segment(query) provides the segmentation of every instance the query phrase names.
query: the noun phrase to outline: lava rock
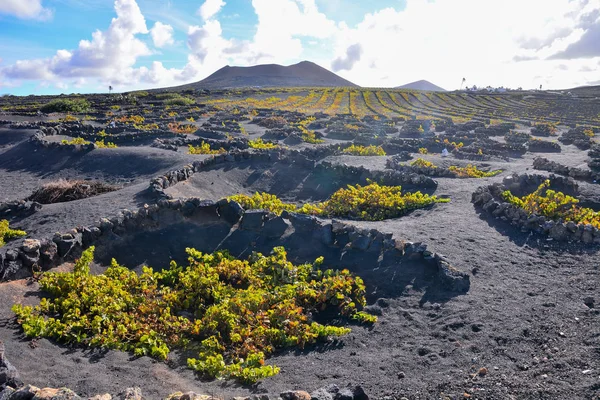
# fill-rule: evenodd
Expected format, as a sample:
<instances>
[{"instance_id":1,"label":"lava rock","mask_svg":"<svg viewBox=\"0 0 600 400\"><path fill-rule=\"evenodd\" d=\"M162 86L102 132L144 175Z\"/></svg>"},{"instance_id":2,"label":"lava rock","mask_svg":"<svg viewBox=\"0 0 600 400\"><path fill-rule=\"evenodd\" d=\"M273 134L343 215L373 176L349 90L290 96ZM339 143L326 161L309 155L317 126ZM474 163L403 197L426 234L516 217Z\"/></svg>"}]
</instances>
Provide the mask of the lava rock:
<instances>
[{"instance_id":1,"label":"lava rock","mask_svg":"<svg viewBox=\"0 0 600 400\"><path fill-rule=\"evenodd\" d=\"M244 214L244 210L240 204L234 201L231 201L226 199L222 199L217 203L217 207L219 215L226 221L230 224L234 225L239 222Z\"/></svg>"},{"instance_id":2,"label":"lava rock","mask_svg":"<svg viewBox=\"0 0 600 400\"><path fill-rule=\"evenodd\" d=\"M241 229L248 230L260 230L263 226L265 217L268 213L264 210L248 210L244 212L241 224Z\"/></svg>"},{"instance_id":3,"label":"lava rock","mask_svg":"<svg viewBox=\"0 0 600 400\"><path fill-rule=\"evenodd\" d=\"M311 400L311 396L308 392L304 391L288 391L280 394L280 397L284 400Z\"/></svg>"}]
</instances>

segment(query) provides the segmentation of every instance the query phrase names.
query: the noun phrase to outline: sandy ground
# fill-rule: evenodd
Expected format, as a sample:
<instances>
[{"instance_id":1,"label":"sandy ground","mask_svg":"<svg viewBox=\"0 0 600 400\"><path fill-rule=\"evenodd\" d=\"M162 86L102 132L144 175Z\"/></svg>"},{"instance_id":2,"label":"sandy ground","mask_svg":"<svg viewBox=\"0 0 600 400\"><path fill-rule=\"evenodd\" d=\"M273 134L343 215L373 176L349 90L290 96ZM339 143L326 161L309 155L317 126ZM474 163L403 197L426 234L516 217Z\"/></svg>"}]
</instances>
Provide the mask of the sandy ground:
<instances>
[{"instance_id":1,"label":"sandy ground","mask_svg":"<svg viewBox=\"0 0 600 400\"><path fill-rule=\"evenodd\" d=\"M498 181L511 172L532 172L533 154L508 162L488 162L489 167L506 169L502 175L487 179L440 179L436 195L449 195L452 201L396 219L379 222L352 222L357 225L392 233L397 238L427 243L431 250L446 255L457 268L471 273L471 290L463 296L432 295L418 280L398 286L396 294L388 294L383 314L373 329L358 327L340 341L317 347L315 351L283 352L268 360L282 368L281 374L248 388L234 382L202 381L182 365L186 356L174 353L172 365L115 351L104 352L67 348L47 340L24 341L9 309L14 302L34 303L40 297L35 283L21 281L0 284L0 339L7 343L7 357L18 368L24 381L39 386L68 386L80 394L115 393L128 386L142 386L147 397L154 400L178 390L226 396L265 392L276 393L291 389L313 390L328 384L359 384L374 398L390 396L414 399L461 398L466 391L478 399L590 399L600 395L600 312L585 305L583 299L592 296L599 302L600 258L597 247L559 246L538 236L520 233L512 227L480 217L469 200L476 187ZM89 223L127 207L133 208L151 200L145 192L151 177L190 162L190 155L142 147L94 151L82 156L33 149L24 139L33 132L0 129L0 200L24 198L42 183L62 177L99 179L121 184L123 189L97 197L44 207L40 212L14 223L38 238ZM242 165L238 168L216 169L170 189L173 194L216 199L236 193L266 190L302 200L302 171L296 171L292 179L283 179L271 170ZM561 154L539 154L569 166L585 166L586 153L565 145ZM341 156L325 160L377 169L385 168L385 157ZM582 190L594 196L600 193L598 186L581 183ZM440 164L447 161L434 154L424 157ZM377 287L369 287L371 300L378 298ZM485 376L475 375L484 366L488 371Z\"/></svg>"}]
</instances>

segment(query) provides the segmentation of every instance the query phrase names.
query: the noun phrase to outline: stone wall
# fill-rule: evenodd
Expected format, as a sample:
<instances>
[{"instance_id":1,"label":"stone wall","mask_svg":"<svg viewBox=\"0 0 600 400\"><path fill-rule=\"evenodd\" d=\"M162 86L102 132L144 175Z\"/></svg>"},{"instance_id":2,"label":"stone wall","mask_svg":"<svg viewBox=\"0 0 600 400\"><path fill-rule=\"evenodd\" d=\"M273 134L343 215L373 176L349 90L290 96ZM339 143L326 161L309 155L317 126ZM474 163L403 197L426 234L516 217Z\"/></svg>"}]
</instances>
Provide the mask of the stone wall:
<instances>
[{"instance_id":1,"label":"stone wall","mask_svg":"<svg viewBox=\"0 0 600 400\"><path fill-rule=\"evenodd\" d=\"M301 166L317 170L332 169L342 178L347 177L370 179L389 185L410 186L432 189L437 187L437 182L430 178L413 172L388 170L380 171L372 171L365 168L325 162L317 163L314 159L323 157L333 150L335 146L330 146L320 149L292 150L279 148L267 150L245 150L241 151L233 150L226 154L213 155L201 161L197 161L155 178L151 180L149 190L159 198L170 198L165 189L187 180L194 174L218 164L239 162L245 160L250 160L256 162L271 162L294 163Z\"/></svg>"},{"instance_id":2,"label":"stone wall","mask_svg":"<svg viewBox=\"0 0 600 400\"><path fill-rule=\"evenodd\" d=\"M159 229L176 220L202 224L205 221L218 221L223 224L228 224L232 230L251 231L257 235L276 239L281 236L291 227L297 234L306 235L307 239L316 240L323 245L341 250L346 249L362 252L367 252L388 263L395 259L399 260L406 256L411 260L420 260L428 263L437 268L437 275L441 283L449 290L460 292L468 291L470 283L468 275L453 268L445 257L427 250L427 245L420 243L412 243L393 239L391 234L385 234L375 230L365 230L340 222L323 220L310 216L285 211L280 217L263 210L244 210L238 203L225 199L215 202L196 198L182 199L170 199L162 198L157 204L145 205L137 210L123 210L111 218L104 218L91 226L74 228L70 232L56 233L52 239L27 239L10 242L0 254L0 279L7 280L24 278L32 275L34 270L46 270L66 261L72 261L79 257L84 249L90 246L120 240L127 235Z\"/></svg>"},{"instance_id":3,"label":"stone wall","mask_svg":"<svg viewBox=\"0 0 600 400\"><path fill-rule=\"evenodd\" d=\"M573 222L554 221L540 215L533 214L531 215L521 208L507 202L502 198L502 194L505 190L509 190L514 194L521 195L530 193L546 179L551 179L552 187L564 192L577 193L577 185L572 179L554 176L546 177L538 175L515 175L504 178L504 182L478 188L472 195L472 202L476 208L496 219L512 224L524 232L535 232L546 235L555 240L563 242L568 241L580 241L587 244L600 243L600 230L589 224L577 224Z\"/></svg>"},{"instance_id":4,"label":"stone wall","mask_svg":"<svg viewBox=\"0 0 600 400\"><path fill-rule=\"evenodd\" d=\"M584 169L566 166L556 162L541 157L537 157L534 161L533 165L534 169L547 171L561 175L571 177L575 179L595 182L600 180L600 173L597 173L590 170L584 170Z\"/></svg>"}]
</instances>

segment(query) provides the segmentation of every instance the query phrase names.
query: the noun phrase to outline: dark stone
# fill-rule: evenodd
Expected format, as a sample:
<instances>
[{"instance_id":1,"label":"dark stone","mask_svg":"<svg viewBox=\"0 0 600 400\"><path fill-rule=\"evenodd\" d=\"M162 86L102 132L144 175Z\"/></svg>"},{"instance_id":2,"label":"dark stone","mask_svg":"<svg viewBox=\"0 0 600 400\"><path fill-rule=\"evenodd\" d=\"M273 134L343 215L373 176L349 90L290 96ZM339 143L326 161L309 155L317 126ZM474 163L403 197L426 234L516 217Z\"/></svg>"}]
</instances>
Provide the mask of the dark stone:
<instances>
[{"instance_id":1,"label":"dark stone","mask_svg":"<svg viewBox=\"0 0 600 400\"><path fill-rule=\"evenodd\" d=\"M63 258L69 254L75 246L77 244L77 240L75 238L71 239L64 239L60 238L62 239L55 240L56 246L57 244L58 253L59 257Z\"/></svg>"},{"instance_id":2,"label":"dark stone","mask_svg":"<svg viewBox=\"0 0 600 400\"><path fill-rule=\"evenodd\" d=\"M317 236L320 241L324 244L328 246L332 246L334 244L334 240L335 238L333 233L332 224L326 224L321 227L317 232Z\"/></svg>"},{"instance_id":3,"label":"dark stone","mask_svg":"<svg viewBox=\"0 0 600 400\"><path fill-rule=\"evenodd\" d=\"M9 400L15 391L14 389L10 387L5 387L0 393L0 400Z\"/></svg>"},{"instance_id":4,"label":"dark stone","mask_svg":"<svg viewBox=\"0 0 600 400\"><path fill-rule=\"evenodd\" d=\"M250 230L260 230L263 226L263 222L265 217L267 213L265 210L247 210L243 215L241 225L241 229Z\"/></svg>"},{"instance_id":5,"label":"dark stone","mask_svg":"<svg viewBox=\"0 0 600 400\"><path fill-rule=\"evenodd\" d=\"M470 279L469 275L463 272L457 270L448 263L444 261L438 261L438 277L443 285L450 290L456 292L465 293L469 291L470 285Z\"/></svg>"},{"instance_id":6,"label":"dark stone","mask_svg":"<svg viewBox=\"0 0 600 400\"><path fill-rule=\"evenodd\" d=\"M265 221L263 229L263 233L266 237L271 238L277 238L282 236L285 232L289 226L287 222L281 217L275 217Z\"/></svg>"},{"instance_id":7,"label":"dark stone","mask_svg":"<svg viewBox=\"0 0 600 400\"><path fill-rule=\"evenodd\" d=\"M354 400L369 400L369 398L362 388L361 386L357 385L352 389L353 397Z\"/></svg>"},{"instance_id":8,"label":"dark stone","mask_svg":"<svg viewBox=\"0 0 600 400\"><path fill-rule=\"evenodd\" d=\"M49 240L41 241L40 254L40 260L43 267L52 267L57 258L58 252L58 248L55 242Z\"/></svg>"},{"instance_id":9,"label":"dark stone","mask_svg":"<svg viewBox=\"0 0 600 400\"><path fill-rule=\"evenodd\" d=\"M333 395L330 393L324 388L321 388L311 393L311 400L333 400Z\"/></svg>"},{"instance_id":10,"label":"dark stone","mask_svg":"<svg viewBox=\"0 0 600 400\"><path fill-rule=\"evenodd\" d=\"M96 240L96 239L100 237L102 233L100 229L97 227L93 227L87 228L87 227L83 229L82 234L82 243L84 247L88 247L93 244Z\"/></svg>"},{"instance_id":11,"label":"dark stone","mask_svg":"<svg viewBox=\"0 0 600 400\"><path fill-rule=\"evenodd\" d=\"M296 391L289 391L281 393L280 396L283 400L311 400L311 396L307 392L298 390Z\"/></svg>"},{"instance_id":12,"label":"dark stone","mask_svg":"<svg viewBox=\"0 0 600 400\"><path fill-rule=\"evenodd\" d=\"M217 204L218 214L230 224L234 225L239 222L244 214L244 210L239 203L225 199L221 199Z\"/></svg>"},{"instance_id":13,"label":"dark stone","mask_svg":"<svg viewBox=\"0 0 600 400\"><path fill-rule=\"evenodd\" d=\"M369 236L365 235L359 235L353 239L351 245L354 248L362 251L366 251L368 249L371 242L371 238Z\"/></svg>"},{"instance_id":14,"label":"dark stone","mask_svg":"<svg viewBox=\"0 0 600 400\"><path fill-rule=\"evenodd\" d=\"M18 258L19 254L17 250L11 249L12 250L8 250L5 254L5 257L7 261L16 261Z\"/></svg>"},{"instance_id":15,"label":"dark stone","mask_svg":"<svg viewBox=\"0 0 600 400\"><path fill-rule=\"evenodd\" d=\"M34 265L38 264L39 260L39 252L33 253L29 253L21 252L20 255L20 259L22 262L24 267L29 268L33 267Z\"/></svg>"},{"instance_id":16,"label":"dark stone","mask_svg":"<svg viewBox=\"0 0 600 400\"><path fill-rule=\"evenodd\" d=\"M297 213L284 211L281 216L284 218L288 219L296 230L307 231L312 231L316 229L318 224L316 218L311 216Z\"/></svg>"},{"instance_id":17,"label":"dark stone","mask_svg":"<svg viewBox=\"0 0 600 400\"><path fill-rule=\"evenodd\" d=\"M1 281L10 280L22 279L30 276L30 271L23 267L23 264L21 260L11 261L5 262L4 268L2 272Z\"/></svg>"},{"instance_id":18,"label":"dark stone","mask_svg":"<svg viewBox=\"0 0 600 400\"><path fill-rule=\"evenodd\" d=\"M5 354L5 347L3 342L0 342L0 388L4 388L8 386L16 389L17 388L23 385L23 383L20 379L17 369L6 359Z\"/></svg>"},{"instance_id":19,"label":"dark stone","mask_svg":"<svg viewBox=\"0 0 600 400\"><path fill-rule=\"evenodd\" d=\"M348 388L343 388L336 394L335 399L336 400L353 400L354 398L354 396L352 390Z\"/></svg>"}]
</instances>

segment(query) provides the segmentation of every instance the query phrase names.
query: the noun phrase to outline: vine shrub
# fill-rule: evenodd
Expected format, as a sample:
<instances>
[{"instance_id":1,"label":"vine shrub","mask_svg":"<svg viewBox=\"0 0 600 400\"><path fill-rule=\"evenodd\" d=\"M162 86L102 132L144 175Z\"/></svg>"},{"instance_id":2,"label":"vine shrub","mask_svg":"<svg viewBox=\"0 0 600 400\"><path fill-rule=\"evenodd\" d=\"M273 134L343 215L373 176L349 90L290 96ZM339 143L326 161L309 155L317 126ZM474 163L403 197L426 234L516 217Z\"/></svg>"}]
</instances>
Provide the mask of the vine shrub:
<instances>
[{"instance_id":1,"label":"vine shrub","mask_svg":"<svg viewBox=\"0 0 600 400\"><path fill-rule=\"evenodd\" d=\"M4 246L8 241L22 237L26 236L26 232L21 230L11 229L7 220L0 220L0 247Z\"/></svg>"},{"instance_id":2,"label":"vine shrub","mask_svg":"<svg viewBox=\"0 0 600 400\"><path fill-rule=\"evenodd\" d=\"M86 145L91 143L80 137L76 137L78 138L74 138L71 140L64 140L64 138L61 142L61 144L68 145Z\"/></svg>"},{"instance_id":3,"label":"vine shrub","mask_svg":"<svg viewBox=\"0 0 600 400\"><path fill-rule=\"evenodd\" d=\"M354 144L349 147L343 150L342 153L360 156L384 156L387 154L381 146L377 146L371 145L367 146L355 145Z\"/></svg>"},{"instance_id":4,"label":"vine shrub","mask_svg":"<svg viewBox=\"0 0 600 400\"><path fill-rule=\"evenodd\" d=\"M250 148L257 149L273 149L278 147L278 145L272 143L266 142L265 142L260 138L258 138L254 140L249 140L248 144Z\"/></svg>"},{"instance_id":5,"label":"vine shrub","mask_svg":"<svg viewBox=\"0 0 600 400\"><path fill-rule=\"evenodd\" d=\"M209 144L205 142L203 142L198 146L188 145L189 153L190 154L198 155L207 154L222 154L226 152L223 148L220 148L216 150L212 150Z\"/></svg>"},{"instance_id":6,"label":"vine shrub","mask_svg":"<svg viewBox=\"0 0 600 400\"><path fill-rule=\"evenodd\" d=\"M195 125L189 124L181 124L177 122L173 122L168 124L168 129L172 132L174 133L191 134L197 131L198 129Z\"/></svg>"},{"instance_id":7,"label":"vine shrub","mask_svg":"<svg viewBox=\"0 0 600 400\"><path fill-rule=\"evenodd\" d=\"M284 203L274 195L266 193L257 193L252 196L240 195L229 197L229 199L239 202L244 209L264 209L280 215L283 210L324 217L341 217L371 221L375 221L399 217L414 209L423 208L433 204L449 202L449 199L442 199L419 192L411 193L402 193L401 186L383 186L372 182L365 186L357 185L350 185L335 192L329 199L324 202L312 204L305 204L299 207L293 204Z\"/></svg>"},{"instance_id":8,"label":"vine shrub","mask_svg":"<svg viewBox=\"0 0 600 400\"><path fill-rule=\"evenodd\" d=\"M63 342L128 351L165 360L173 348L199 349L198 357L187 359L189 367L208 377L235 378L245 382L253 382L279 373L279 367L264 364L264 357L279 348L304 346L332 336L340 336L350 332L349 328L320 324L311 320L311 314L324 312L372 323L377 318L361 311L365 304L365 287L362 279L346 270L336 271L322 269L323 256L312 263L294 265L288 260L284 247L276 247L270 255L254 253L246 260L236 259L224 251L207 254L188 248L188 265L184 267L171 262L170 268L158 273L145 266L140 275L112 261L111 266L102 275L90 275L90 268L95 248L90 246L76 263L73 272L59 272L45 273L40 280L41 289L50 294L50 298L43 298L37 307L15 304L12 308L27 337L50 337Z\"/></svg>"},{"instance_id":9,"label":"vine shrub","mask_svg":"<svg viewBox=\"0 0 600 400\"><path fill-rule=\"evenodd\" d=\"M479 170L475 165L469 164L465 167L451 166L448 169L455 174L458 178L480 178L493 177L503 172L501 170L485 171Z\"/></svg>"},{"instance_id":10,"label":"vine shrub","mask_svg":"<svg viewBox=\"0 0 600 400\"><path fill-rule=\"evenodd\" d=\"M459 178L483 178L496 176L502 172L502 170L484 171L478 169L476 165L469 164L465 167L451 166L447 169ZM431 162L423 159L419 158L410 163L411 167L412 166L424 168L430 168L434 169L439 168Z\"/></svg>"},{"instance_id":11,"label":"vine shrub","mask_svg":"<svg viewBox=\"0 0 600 400\"><path fill-rule=\"evenodd\" d=\"M118 146L112 142L106 142L103 140L99 140L101 141L95 141L95 144L97 148L117 148Z\"/></svg>"},{"instance_id":12,"label":"vine shrub","mask_svg":"<svg viewBox=\"0 0 600 400\"><path fill-rule=\"evenodd\" d=\"M553 220L562 220L566 222L572 221L578 224L590 224L600 230L600 212L597 212L592 209L578 206L579 200L576 198L565 194L561 192L550 189L550 180L546 180L535 191L528 195L521 197L514 196L510 191L504 191L502 195L503 199L512 204L525 210L530 214L535 214L544 216Z\"/></svg>"},{"instance_id":13,"label":"vine shrub","mask_svg":"<svg viewBox=\"0 0 600 400\"><path fill-rule=\"evenodd\" d=\"M85 99L56 99L58 100L53 100L41 106L40 111L44 113L64 112L65 113L71 112L74 113L82 113L86 112L90 110L91 104Z\"/></svg>"}]
</instances>

